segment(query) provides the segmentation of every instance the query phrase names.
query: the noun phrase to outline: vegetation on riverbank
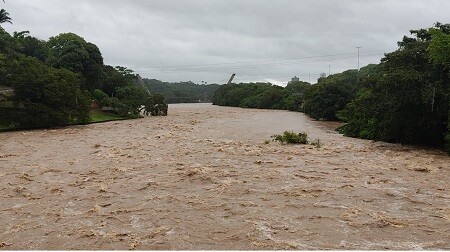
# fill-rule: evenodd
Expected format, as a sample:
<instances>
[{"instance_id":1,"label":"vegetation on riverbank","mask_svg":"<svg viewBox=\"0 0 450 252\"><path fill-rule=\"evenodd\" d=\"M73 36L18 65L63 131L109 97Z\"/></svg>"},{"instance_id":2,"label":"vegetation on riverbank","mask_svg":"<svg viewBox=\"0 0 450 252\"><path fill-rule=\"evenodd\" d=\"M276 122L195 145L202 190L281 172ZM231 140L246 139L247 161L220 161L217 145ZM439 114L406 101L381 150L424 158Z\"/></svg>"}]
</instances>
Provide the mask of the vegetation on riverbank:
<instances>
[{"instance_id":1,"label":"vegetation on riverbank","mask_svg":"<svg viewBox=\"0 0 450 252\"><path fill-rule=\"evenodd\" d=\"M154 79L148 79L144 78L143 80L148 90L152 93L159 93L163 94L165 98L164 101L171 104L176 103L212 103L214 92L219 88L219 84L209 84L204 82L201 84L196 84L190 81L184 82L164 82Z\"/></svg>"},{"instance_id":2,"label":"vegetation on riverbank","mask_svg":"<svg viewBox=\"0 0 450 252\"><path fill-rule=\"evenodd\" d=\"M111 121L118 120L123 120L128 119L127 117L123 117L118 115L114 113L103 112L98 110L91 110L90 113L90 123L95 123Z\"/></svg>"},{"instance_id":3,"label":"vegetation on riverbank","mask_svg":"<svg viewBox=\"0 0 450 252\"><path fill-rule=\"evenodd\" d=\"M369 65L358 70L350 70L319 79L317 84L302 83L302 88L297 91L291 91L289 85L285 88L272 85L268 83L246 83L226 85L220 87L216 92L214 98L214 104L228 106L276 109L286 109L303 112L317 120L341 120L347 123L338 130L347 136L391 142L445 148L450 155L450 82L450 25L437 23L434 27L426 29L412 30L410 37L405 36L398 44L399 48L393 52L385 54L380 64Z\"/></svg>"},{"instance_id":4,"label":"vegetation on riverbank","mask_svg":"<svg viewBox=\"0 0 450 252\"><path fill-rule=\"evenodd\" d=\"M0 121L0 132L3 131L5 131L9 129L9 125L6 123L8 122Z\"/></svg>"},{"instance_id":5,"label":"vegetation on riverbank","mask_svg":"<svg viewBox=\"0 0 450 252\"><path fill-rule=\"evenodd\" d=\"M349 102L343 110L337 113L337 117L348 123L340 128L340 132L348 136L392 142L439 147L445 146L445 135L447 131L449 116L449 99L450 93L449 62L432 60L436 57L436 52L432 52L438 39L433 35L434 31L450 36L450 25L444 25L437 23L434 28L415 30L411 31L412 37L405 37L398 43L399 49L391 53L387 53L375 70L360 76L362 86L357 92L354 99ZM446 150L450 153L450 147ZM449 55L450 50L446 49Z\"/></svg>"},{"instance_id":6,"label":"vegetation on riverbank","mask_svg":"<svg viewBox=\"0 0 450 252\"><path fill-rule=\"evenodd\" d=\"M124 67L104 65L101 51L96 45L73 33L63 33L53 37L46 41L30 36L29 31L16 32L12 35L0 27L0 87L2 87L0 94L0 120L3 128L16 129L26 129L54 127L77 124L84 124L99 120L94 116L102 114L101 109L114 112L118 115L113 118L133 118L145 111L152 115L167 115L167 106L158 94L152 95L148 94L133 71ZM89 111L93 108L100 111L93 116ZM7 96L4 90L8 91Z\"/></svg>"},{"instance_id":7,"label":"vegetation on riverbank","mask_svg":"<svg viewBox=\"0 0 450 252\"><path fill-rule=\"evenodd\" d=\"M213 105L240 107L247 108L272 109L282 109L294 111L299 111L302 103L302 96L306 89L310 84L306 82L296 81L288 84L285 88L267 83L251 83L229 84L220 86L213 96Z\"/></svg>"},{"instance_id":8,"label":"vegetation on riverbank","mask_svg":"<svg viewBox=\"0 0 450 252\"><path fill-rule=\"evenodd\" d=\"M112 121L122 120L133 119L130 117L124 117L119 115L115 113L105 112L98 110L91 110L89 113L90 118L89 122L84 123L86 124L97 123ZM0 121L0 132L15 130L18 130L12 125L6 121Z\"/></svg>"}]
</instances>

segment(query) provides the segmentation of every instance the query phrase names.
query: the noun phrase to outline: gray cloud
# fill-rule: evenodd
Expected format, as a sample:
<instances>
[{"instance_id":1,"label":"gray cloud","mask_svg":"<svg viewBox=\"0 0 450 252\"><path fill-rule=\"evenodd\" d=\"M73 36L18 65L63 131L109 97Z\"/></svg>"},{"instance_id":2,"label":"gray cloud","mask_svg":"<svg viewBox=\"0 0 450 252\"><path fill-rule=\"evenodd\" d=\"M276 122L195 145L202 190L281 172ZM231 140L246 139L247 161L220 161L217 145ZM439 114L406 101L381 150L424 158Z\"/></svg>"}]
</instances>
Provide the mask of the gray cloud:
<instances>
[{"instance_id":1,"label":"gray cloud","mask_svg":"<svg viewBox=\"0 0 450 252\"><path fill-rule=\"evenodd\" d=\"M1 6L8 11L13 19L13 25L5 24L5 28L8 32L27 30L34 36L44 39L66 32L73 32L98 45L102 52L106 64L128 66L145 77L170 81L191 80L198 83L205 80L210 83L226 80L233 71L237 73L236 81L260 81L269 80L279 83L285 82L295 75L314 82L320 72L338 72L357 67L356 46L361 46L361 66L371 63L378 63L384 52L396 50L396 42L413 29L430 27L437 21L444 23L449 22L447 12L450 7L450 0L344 0L340 1L326 0L169 0L80 0L76 1L62 0L8 0Z\"/></svg>"}]
</instances>

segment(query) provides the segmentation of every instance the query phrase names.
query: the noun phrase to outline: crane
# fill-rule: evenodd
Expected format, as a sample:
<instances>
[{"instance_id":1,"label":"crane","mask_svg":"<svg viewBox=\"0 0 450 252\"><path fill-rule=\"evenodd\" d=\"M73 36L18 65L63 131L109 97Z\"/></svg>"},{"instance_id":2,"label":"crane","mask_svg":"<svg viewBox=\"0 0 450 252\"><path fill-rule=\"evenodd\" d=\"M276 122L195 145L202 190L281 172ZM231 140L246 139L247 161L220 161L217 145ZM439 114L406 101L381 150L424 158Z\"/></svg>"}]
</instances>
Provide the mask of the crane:
<instances>
[{"instance_id":1,"label":"crane","mask_svg":"<svg viewBox=\"0 0 450 252\"><path fill-rule=\"evenodd\" d=\"M230 78L227 84L231 84L232 81L236 74L234 73L233 73Z\"/></svg>"}]
</instances>

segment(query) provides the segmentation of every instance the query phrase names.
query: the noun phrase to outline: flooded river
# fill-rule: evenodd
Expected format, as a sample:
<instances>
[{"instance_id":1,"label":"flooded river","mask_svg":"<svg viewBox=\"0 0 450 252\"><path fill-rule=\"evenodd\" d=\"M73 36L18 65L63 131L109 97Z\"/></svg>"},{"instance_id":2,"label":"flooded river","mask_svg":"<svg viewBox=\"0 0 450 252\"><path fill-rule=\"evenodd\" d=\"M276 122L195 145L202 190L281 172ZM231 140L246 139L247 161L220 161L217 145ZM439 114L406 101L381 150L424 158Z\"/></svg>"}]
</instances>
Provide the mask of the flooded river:
<instances>
[{"instance_id":1,"label":"flooded river","mask_svg":"<svg viewBox=\"0 0 450 252\"><path fill-rule=\"evenodd\" d=\"M71 249L148 249L190 250L195 249L310 249L450 249L450 158L440 151L348 138L334 132L332 123L316 122L299 113L283 111L257 110L221 107L204 104L170 105L168 117L154 117L56 129L0 133L0 249L16 250ZM274 134L279 134L286 130L308 133L312 142L320 138L321 148L310 145L282 145L278 143L263 144Z\"/></svg>"}]
</instances>

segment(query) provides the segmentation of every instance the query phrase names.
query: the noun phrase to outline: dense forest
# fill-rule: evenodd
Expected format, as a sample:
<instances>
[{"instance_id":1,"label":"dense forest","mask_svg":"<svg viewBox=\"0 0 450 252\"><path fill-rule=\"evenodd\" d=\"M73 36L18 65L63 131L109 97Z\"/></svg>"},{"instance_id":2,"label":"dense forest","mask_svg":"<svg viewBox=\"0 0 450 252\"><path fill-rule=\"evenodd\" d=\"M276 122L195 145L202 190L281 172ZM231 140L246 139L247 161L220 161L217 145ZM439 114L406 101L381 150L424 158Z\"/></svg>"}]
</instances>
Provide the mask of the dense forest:
<instances>
[{"instance_id":1,"label":"dense forest","mask_svg":"<svg viewBox=\"0 0 450 252\"><path fill-rule=\"evenodd\" d=\"M215 91L219 88L219 84L196 84L190 81L186 82L164 82L154 79L143 79L146 86L151 93L159 93L163 94L167 103L195 103L199 102L206 103L212 102Z\"/></svg>"},{"instance_id":2,"label":"dense forest","mask_svg":"<svg viewBox=\"0 0 450 252\"><path fill-rule=\"evenodd\" d=\"M73 33L63 33L53 37L46 41L31 36L29 31L14 32L11 36L0 25L0 125L9 129L20 129L49 127L87 123L91 121L91 112L93 107L105 107L123 117L137 117L141 111L154 115L167 114L167 106L163 101L164 97L158 94L149 95L142 86L138 85L137 77L132 70L118 66L114 67L104 64L102 54L96 45ZM1 23L12 23L12 19L3 8L0 14Z\"/></svg>"},{"instance_id":3,"label":"dense forest","mask_svg":"<svg viewBox=\"0 0 450 252\"><path fill-rule=\"evenodd\" d=\"M257 108L286 109L302 111L313 118L319 120L341 120L347 123L338 130L347 136L391 142L438 147L445 147L450 154L450 116L449 111L450 81L450 25L437 23L432 27L427 29L411 30L411 37L405 36L398 44L398 49L390 53L386 53L379 64L369 65L358 70L350 70L319 79L317 84L311 85L307 83L291 83L285 88L275 86L268 83L246 83L226 85L222 86L216 91L213 102L218 105ZM297 89L293 89L291 85L299 85Z\"/></svg>"},{"instance_id":4,"label":"dense forest","mask_svg":"<svg viewBox=\"0 0 450 252\"><path fill-rule=\"evenodd\" d=\"M298 81L294 82L291 82L284 88L280 86L269 84L271 83L250 83L230 84L222 85L215 93L213 99L213 105L230 106L246 108L277 109L284 109L294 111L299 111L302 103L303 95L306 89L310 84L305 82Z\"/></svg>"}]
</instances>

